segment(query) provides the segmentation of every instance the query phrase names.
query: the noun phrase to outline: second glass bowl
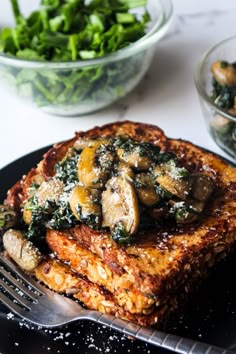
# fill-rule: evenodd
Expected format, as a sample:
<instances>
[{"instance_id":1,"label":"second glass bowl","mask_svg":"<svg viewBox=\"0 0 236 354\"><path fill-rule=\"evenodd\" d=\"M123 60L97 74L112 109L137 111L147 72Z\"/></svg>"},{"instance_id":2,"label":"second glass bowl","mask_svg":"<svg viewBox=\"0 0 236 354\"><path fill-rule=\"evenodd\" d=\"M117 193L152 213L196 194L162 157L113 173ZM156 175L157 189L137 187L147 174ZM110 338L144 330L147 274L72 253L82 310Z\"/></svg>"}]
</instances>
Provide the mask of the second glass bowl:
<instances>
[{"instance_id":1,"label":"second glass bowl","mask_svg":"<svg viewBox=\"0 0 236 354\"><path fill-rule=\"evenodd\" d=\"M209 131L212 137L219 147L236 160L236 116L231 114L226 110L223 109L218 106L212 97L213 85L213 76L211 70L212 64L218 61L231 63L236 62L236 36L233 36L222 41L214 46L204 54L198 65L195 75L195 84L198 92L203 113Z\"/></svg>"}]
</instances>

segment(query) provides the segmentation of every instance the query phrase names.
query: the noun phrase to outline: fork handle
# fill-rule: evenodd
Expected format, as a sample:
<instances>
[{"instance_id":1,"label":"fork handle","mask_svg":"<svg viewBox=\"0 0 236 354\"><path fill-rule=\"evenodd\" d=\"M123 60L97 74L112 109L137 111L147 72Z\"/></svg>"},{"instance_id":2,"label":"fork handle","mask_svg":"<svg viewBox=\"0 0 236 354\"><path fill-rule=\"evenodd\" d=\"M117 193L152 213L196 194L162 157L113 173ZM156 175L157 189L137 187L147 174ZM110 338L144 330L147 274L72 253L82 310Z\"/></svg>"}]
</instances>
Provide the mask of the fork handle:
<instances>
[{"instance_id":1,"label":"fork handle","mask_svg":"<svg viewBox=\"0 0 236 354\"><path fill-rule=\"evenodd\" d=\"M99 317L95 318L92 316L89 318L99 323L107 326L120 332L159 347L164 348L177 353L188 354L232 354L232 352L226 349L215 346L194 340L181 337L176 335L168 334L159 331L154 329L143 327L121 319L116 318L113 316L103 314Z\"/></svg>"}]
</instances>

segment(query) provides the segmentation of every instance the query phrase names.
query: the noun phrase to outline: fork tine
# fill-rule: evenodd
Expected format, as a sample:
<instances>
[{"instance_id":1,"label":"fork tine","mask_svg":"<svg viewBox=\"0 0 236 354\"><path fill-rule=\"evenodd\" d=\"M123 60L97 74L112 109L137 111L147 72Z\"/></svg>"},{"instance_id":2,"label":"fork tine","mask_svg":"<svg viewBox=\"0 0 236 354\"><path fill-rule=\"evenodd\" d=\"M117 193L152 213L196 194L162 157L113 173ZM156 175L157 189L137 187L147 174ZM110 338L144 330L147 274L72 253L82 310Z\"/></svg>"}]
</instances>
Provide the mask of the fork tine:
<instances>
[{"instance_id":1,"label":"fork tine","mask_svg":"<svg viewBox=\"0 0 236 354\"><path fill-rule=\"evenodd\" d=\"M1 279L0 280L0 286L18 302L29 309L31 304L31 302L29 301L24 297L18 294L15 289L12 288Z\"/></svg>"},{"instance_id":2,"label":"fork tine","mask_svg":"<svg viewBox=\"0 0 236 354\"><path fill-rule=\"evenodd\" d=\"M16 265L1 254L0 255L0 261L5 265L13 272L22 280L26 283L26 285L32 288L36 291L42 295L45 294L45 289L42 285L37 282L31 277L27 276L28 275L19 269Z\"/></svg>"},{"instance_id":3,"label":"fork tine","mask_svg":"<svg viewBox=\"0 0 236 354\"><path fill-rule=\"evenodd\" d=\"M7 271L2 267L0 267L0 274L1 274L9 281L14 285L26 295L33 300L37 301L38 295L34 292L30 291L22 282L15 278Z\"/></svg>"},{"instance_id":4,"label":"fork tine","mask_svg":"<svg viewBox=\"0 0 236 354\"><path fill-rule=\"evenodd\" d=\"M0 293L0 300L9 310L13 312L17 315L21 315L19 316L24 317L23 315L23 311L26 311L23 308L15 303L1 292Z\"/></svg>"}]
</instances>

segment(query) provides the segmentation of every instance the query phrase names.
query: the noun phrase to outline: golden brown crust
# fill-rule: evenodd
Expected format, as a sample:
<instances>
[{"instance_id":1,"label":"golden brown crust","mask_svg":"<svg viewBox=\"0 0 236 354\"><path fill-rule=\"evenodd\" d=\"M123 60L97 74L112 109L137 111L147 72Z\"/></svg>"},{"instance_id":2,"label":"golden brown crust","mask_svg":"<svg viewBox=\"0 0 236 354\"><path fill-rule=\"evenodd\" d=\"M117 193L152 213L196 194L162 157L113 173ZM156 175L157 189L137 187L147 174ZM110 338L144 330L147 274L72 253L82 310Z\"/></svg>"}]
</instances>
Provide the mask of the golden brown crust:
<instances>
[{"instance_id":1,"label":"golden brown crust","mask_svg":"<svg viewBox=\"0 0 236 354\"><path fill-rule=\"evenodd\" d=\"M173 298L168 302L157 308L151 314L132 314L123 307L118 305L112 294L103 287L97 285L91 282L85 277L83 278L74 272L66 265L54 259L48 259L43 261L37 268L35 272L37 279L53 290L62 293L71 294L88 308L92 310L96 310L101 312L131 321L143 326L150 326L155 325L159 327L165 323L167 319L167 316L177 308L177 299Z\"/></svg>"},{"instance_id":2,"label":"golden brown crust","mask_svg":"<svg viewBox=\"0 0 236 354\"><path fill-rule=\"evenodd\" d=\"M224 185L236 183L236 177L235 168L229 165L227 161L215 154L197 146L192 143L191 142L179 139L168 139L169 149L175 153L181 163L189 168L191 172L197 171L206 173L210 176L215 180Z\"/></svg>"},{"instance_id":3,"label":"golden brown crust","mask_svg":"<svg viewBox=\"0 0 236 354\"><path fill-rule=\"evenodd\" d=\"M75 135L78 137L99 137L103 136L110 137L127 134L131 136L134 140L141 141L148 141L163 148L168 144L167 138L162 130L158 127L154 125L149 124L137 123L129 121L122 121L120 122L110 123L106 125L99 127L98 126L91 129L86 132L79 132Z\"/></svg>"},{"instance_id":4,"label":"golden brown crust","mask_svg":"<svg viewBox=\"0 0 236 354\"><path fill-rule=\"evenodd\" d=\"M47 233L46 240L49 247L61 261L65 262L70 265L71 268L82 276L86 276L90 281L104 287L112 293L116 302L126 310L132 313L141 313L148 309L152 308L155 303L155 298L151 298L144 295L135 285L135 277L123 270L123 274L116 274L111 267L110 267L99 257L84 247L81 246L73 240L68 232L61 232L53 230L48 230Z\"/></svg>"}]
</instances>

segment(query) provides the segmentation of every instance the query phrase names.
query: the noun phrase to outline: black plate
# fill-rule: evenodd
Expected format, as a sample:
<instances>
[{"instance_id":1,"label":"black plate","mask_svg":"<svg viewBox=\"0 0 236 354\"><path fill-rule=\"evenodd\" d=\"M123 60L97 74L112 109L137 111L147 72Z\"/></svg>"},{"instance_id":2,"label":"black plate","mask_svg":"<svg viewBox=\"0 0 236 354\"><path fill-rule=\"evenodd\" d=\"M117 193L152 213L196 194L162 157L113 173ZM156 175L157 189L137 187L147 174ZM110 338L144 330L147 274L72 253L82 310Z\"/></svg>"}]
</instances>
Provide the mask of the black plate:
<instances>
[{"instance_id":1,"label":"black plate","mask_svg":"<svg viewBox=\"0 0 236 354\"><path fill-rule=\"evenodd\" d=\"M170 351L160 349L142 342L129 339L112 330L98 325L89 321L80 321L54 330L40 329L16 318L9 319L9 311L0 303L0 354L30 354L35 353L66 354L81 353L85 354L106 353L111 354L115 353L166 354ZM236 298L235 281L236 257L235 253L229 256L225 262L216 267L207 281L191 297L182 316L178 318L170 324L167 332L203 341L226 348L236 349ZM7 191L18 179L39 161L48 148L47 147L27 155L8 165L0 171L0 202L4 199Z\"/></svg>"}]
</instances>

